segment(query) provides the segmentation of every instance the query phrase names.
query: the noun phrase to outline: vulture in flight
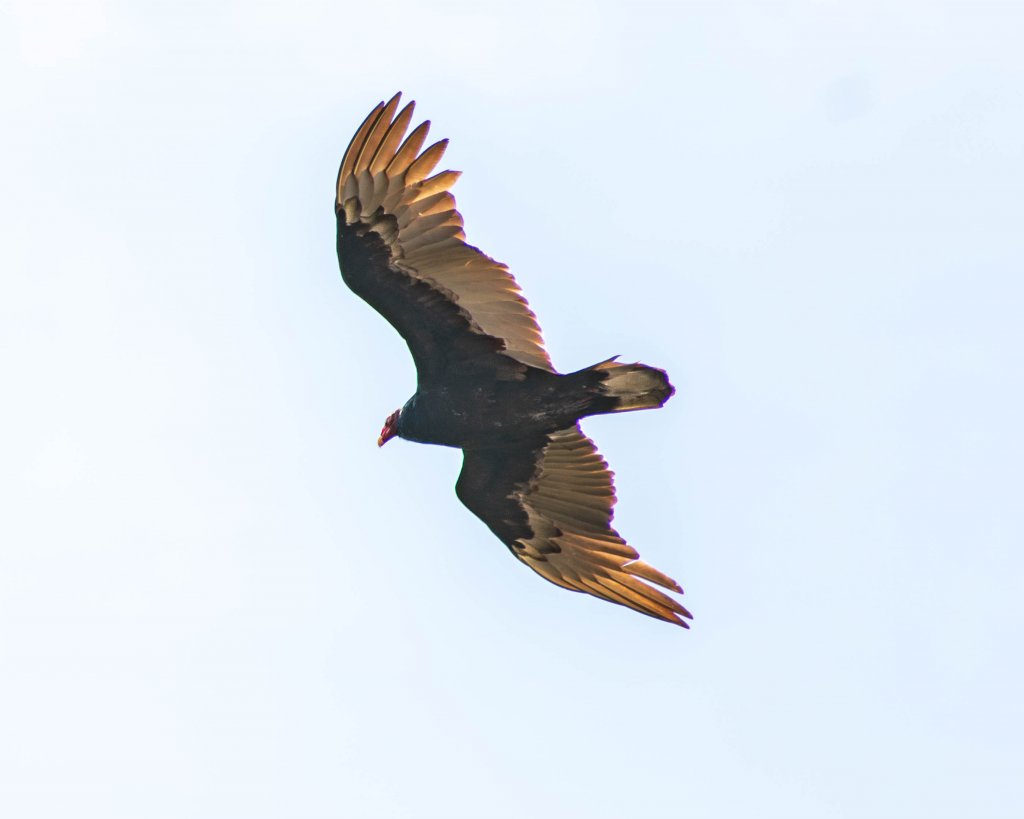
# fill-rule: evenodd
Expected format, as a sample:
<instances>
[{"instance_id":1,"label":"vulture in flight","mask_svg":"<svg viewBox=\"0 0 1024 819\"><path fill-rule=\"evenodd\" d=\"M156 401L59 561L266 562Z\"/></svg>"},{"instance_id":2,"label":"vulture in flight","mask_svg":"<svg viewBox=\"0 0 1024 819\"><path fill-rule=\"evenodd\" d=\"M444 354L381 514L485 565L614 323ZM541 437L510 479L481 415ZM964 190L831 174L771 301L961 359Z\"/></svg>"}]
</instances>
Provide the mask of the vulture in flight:
<instances>
[{"instance_id":1,"label":"vulture in flight","mask_svg":"<svg viewBox=\"0 0 1024 819\"><path fill-rule=\"evenodd\" d=\"M615 495L612 472L577 422L585 416L661 407L675 391L664 371L642 364L607 360L570 374L557 373L545 348L538 323L507 267L466 242L462 220L449 189L460 175L450 169L431 175L448 143L443 139L423 149L430 122L425 121L406 135L413 116L414 102L399 110L400 93L376 106L358 129L342 159L336 187L337 250L344 283L387 319L408 344L417 372L417 392L387 419L377 442L380 447L395 436L412 441L462 448L464 461L455 489L460 500L525 564L558 587L588 594L686 628L690 612L665 592L683 593L677 582L641 559L611 525Z\"/></svg>"}]
</instances>

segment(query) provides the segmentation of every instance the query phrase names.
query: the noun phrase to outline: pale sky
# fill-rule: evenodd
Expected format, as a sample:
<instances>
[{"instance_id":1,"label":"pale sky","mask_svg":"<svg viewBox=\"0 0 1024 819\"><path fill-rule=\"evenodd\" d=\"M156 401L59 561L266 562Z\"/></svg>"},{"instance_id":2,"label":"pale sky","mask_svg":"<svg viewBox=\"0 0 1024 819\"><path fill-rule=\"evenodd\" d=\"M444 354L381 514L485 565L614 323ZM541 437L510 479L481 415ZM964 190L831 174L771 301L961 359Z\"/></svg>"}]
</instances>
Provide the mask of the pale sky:
<instances>
[{"instance_id":1,"label":"pale sky","mask_svg":"<svg viewBox=\"0 0 1024 819\"><path fill-rule=\"evenodd\" d=\"M665 816L692 819L1024 816L1023 605L1024 315L1024 6L1014 2L422 3L22 2L0 6L0 220L0 816L192 819ZM380 424L416 387L403 341L340 281L334 249L333 184L343 148L372 105L401 89L452 143L443 165L465 172L455 190L470 242L510 265L539 317L556 367L569 371L617 354L666 368L679 391L664 409L584 423L618 475L617 527L651 563L681 581L695 619L690 633L550 585L521 565L454 497L458 452L397 441L377 450Z\"/></svg>"}]
</instances>

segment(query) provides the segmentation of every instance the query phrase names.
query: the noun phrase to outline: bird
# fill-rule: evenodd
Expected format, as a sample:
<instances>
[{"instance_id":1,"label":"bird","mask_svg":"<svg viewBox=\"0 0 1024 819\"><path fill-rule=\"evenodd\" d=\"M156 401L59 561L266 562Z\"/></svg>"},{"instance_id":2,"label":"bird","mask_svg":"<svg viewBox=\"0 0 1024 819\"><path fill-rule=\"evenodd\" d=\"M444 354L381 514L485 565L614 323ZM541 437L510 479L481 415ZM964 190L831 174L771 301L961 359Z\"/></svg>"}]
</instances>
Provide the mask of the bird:
<instances>
[{"instance_id":1,"label":"bird","mask_svg":"<svg viewBox=\"0 0 1024 819\"><path fill-rule=\"evenodd\" d=\"M620 363L617 356L568 374L557 373L545 347L539 324L508 268L466 242L463 219L449 190L461 173L449 170L433 173L449 142L445 138L423 149L431 123L427 119L409 132L416 102L399 109L401 92L377 104L358 128L342 158L336 184L337 252L343 282L380 313L406 341L416 367L417 391L402 407L387 417L377 442L381 447L393 438L462 449L464 461L455 488L457 497L523 563L550 582L568 590L584 593L687 629L691 613L671 595L684 593L676 581L643 561L611 525L616 497L612 471L578 422L588 416L661 407L675 392L664 370L638 363Z\"/></svg>"}]
</instances>

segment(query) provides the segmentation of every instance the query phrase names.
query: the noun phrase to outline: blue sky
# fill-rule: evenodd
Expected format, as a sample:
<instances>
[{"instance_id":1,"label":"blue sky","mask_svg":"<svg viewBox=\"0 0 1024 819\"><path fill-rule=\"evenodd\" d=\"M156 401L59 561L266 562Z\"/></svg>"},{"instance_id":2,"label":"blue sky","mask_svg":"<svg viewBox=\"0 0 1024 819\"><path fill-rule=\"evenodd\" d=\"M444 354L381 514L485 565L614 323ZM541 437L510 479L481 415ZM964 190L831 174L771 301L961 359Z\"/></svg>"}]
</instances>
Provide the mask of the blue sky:
<instances>
[{"instance_id":1,"label":"blue sky","mask_svg":"<svg viewBox=\"0 0 1024 819\"><path fill-rule=\"evenodd\" d=\"M0 813L6 816L188 817L1016 817L1024 810L1022 557L1024 160L1024 10L1016 3L895 2L451 4L25 2L0 10L2 221L0 318ZM662 411L588 420L586 426L618 475L617 525L645 558L681 582L696 620L690 633L551 586L517 563L454 496L459 454L397 441L377 451L380 424L415 388L405 344L339 280L334 252L333 187L339 157L368 109L401 88L452 142L444 165L465 172L455 190L470 241L510 265L539 317L556 367L570 371L615 354L667 368L679 393Z\"/></svg>"}]
</instances>

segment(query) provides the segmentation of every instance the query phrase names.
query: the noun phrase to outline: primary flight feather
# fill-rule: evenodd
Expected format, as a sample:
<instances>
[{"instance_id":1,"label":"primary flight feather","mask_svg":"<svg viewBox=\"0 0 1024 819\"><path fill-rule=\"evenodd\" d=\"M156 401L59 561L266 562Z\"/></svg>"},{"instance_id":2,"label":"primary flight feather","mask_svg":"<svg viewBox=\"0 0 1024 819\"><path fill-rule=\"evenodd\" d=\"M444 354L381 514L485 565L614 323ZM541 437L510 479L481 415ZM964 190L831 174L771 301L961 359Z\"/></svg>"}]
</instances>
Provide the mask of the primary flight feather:
<instances>
[{"instance_id":1,"label":"primary flight feather","mask_svg":"<svg viewBox=\"0 0 1024 819\"><path fill-rule=\"evenodd\" d=\"M376 106L358 129L342 159L336 187L337 250L345 284L383 315L406 340L417 369L417 392L387 419L377 442L381 446L393 437L462 448L465 461L455 489L460 500L525 564L551 582L684 627L691 613L665 591L683 594L676 581L645 563L611 526L615 496L611 470L577 422L590 415L661 407L674 392L664 370L607 360L574 373L559 374L552 366L536 319L506 266L466 243L462 220L449 189L460 173L448 170L431 175L446 149L447 139L425 148L429 120L410 131L414 102L399 110L400 93Z\"/></svg>"}]
</instances>

